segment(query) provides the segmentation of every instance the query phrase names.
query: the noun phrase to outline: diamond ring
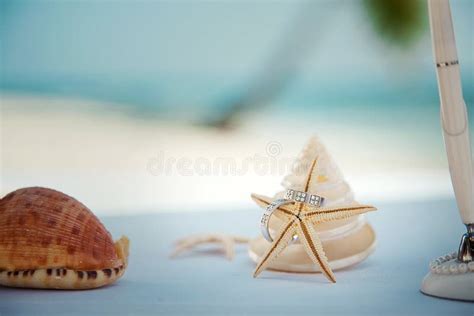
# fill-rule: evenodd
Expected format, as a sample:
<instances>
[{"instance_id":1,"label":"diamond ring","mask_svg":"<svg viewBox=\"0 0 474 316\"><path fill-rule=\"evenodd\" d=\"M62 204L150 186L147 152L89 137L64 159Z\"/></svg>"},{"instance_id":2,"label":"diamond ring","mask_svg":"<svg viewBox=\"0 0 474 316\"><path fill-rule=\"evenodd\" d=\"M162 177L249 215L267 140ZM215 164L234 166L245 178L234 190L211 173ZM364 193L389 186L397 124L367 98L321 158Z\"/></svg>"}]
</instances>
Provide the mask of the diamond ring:
<instances>
[{"instance_id":1,"label":"diamond ring","mask_svg":"<svg viewBox=\"0 0 474 316\"><path fill-rule=\"evenodd\" d=\"M294 190L292 189L288 189L285 194L285 199L290 200L297 202L309 204L309 205L318 207L321 206L324 201L324 197L314 194L310 194L306 192Z\"/></svg>"},{"instance_id":2,"label":"diamond ring","mask_svg":"<svg viewBox=\"0 0 474 316\"><path fill-rule=\"evenodd\" d=\"M321 206L324 201L324 197L317 195L291 189L288 189L285 194L284 198L276 200L269 204L262 215L260 225L262 236L268 241L272 243L273 239L270 234L269 229L269 222L273 212L281 206L284 205L296 202L305 203L317 207Z\"/></svg>"},{"instance_id":3,"label":"diamond ring","mask_svg":"<svg viewBox=\"0 0 474 316\"><path fill-rule=\"evenodd\" d=\"M280 206L292 203L294 203L294 201L293 200L283 199L277 199L268 205L265 210L262 216L260 226L262 235L267 241L272 242L273 240L271 236L270 235L269 228L269 224L270 218L275 210L279 208Z\"/></svg>"}]
</instances>

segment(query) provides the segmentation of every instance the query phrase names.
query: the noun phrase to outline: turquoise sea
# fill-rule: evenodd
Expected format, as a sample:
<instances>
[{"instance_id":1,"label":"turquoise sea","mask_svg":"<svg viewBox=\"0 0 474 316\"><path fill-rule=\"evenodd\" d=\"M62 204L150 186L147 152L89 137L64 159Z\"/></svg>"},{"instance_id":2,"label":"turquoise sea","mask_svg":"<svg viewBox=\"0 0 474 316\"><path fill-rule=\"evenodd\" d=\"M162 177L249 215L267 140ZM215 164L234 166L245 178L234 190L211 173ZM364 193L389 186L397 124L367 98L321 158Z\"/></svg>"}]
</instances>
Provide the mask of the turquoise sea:
<instances>
[{"instance_id":1,"label":"turquoise sea","mask_svg":"<svg viewBox=\"0 0 474 316\"><path fill-rule=\"evenodd\" d=\"M438 102L428 25L426 20L418 40L405 47L385 40L375 32L360 1L334 1L252 2L234 1L226 3L198 1L2 1L0 15L1 68L0 90L6 93L22 93L81 98L115 103L127 113L144 117L170 117L198 121L225 114L233 105L245 99L253 110L262 105L300 111L331 111L335 108L355 110L360 106L395 107L407 103L421 110ZM470 107L474 98L474 40L472 32L474 24L474 10L472 0L451 1L466 100Z\"/></svg>"}]
</instances>

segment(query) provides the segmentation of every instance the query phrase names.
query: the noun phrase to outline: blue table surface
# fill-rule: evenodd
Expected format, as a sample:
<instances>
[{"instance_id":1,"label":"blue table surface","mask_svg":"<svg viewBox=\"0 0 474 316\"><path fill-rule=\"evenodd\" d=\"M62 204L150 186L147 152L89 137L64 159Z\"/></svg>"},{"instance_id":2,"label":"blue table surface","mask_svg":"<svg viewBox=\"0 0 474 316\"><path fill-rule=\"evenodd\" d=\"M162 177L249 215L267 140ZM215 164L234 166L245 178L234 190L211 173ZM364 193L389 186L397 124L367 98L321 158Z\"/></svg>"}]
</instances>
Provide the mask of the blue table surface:
<instances>
[{"instance_id":1,"label":"blue table surface","mask_svg":"<svg viewBox=\"0 0 474 316\"><path fill-rule=\"evenodd\" d=\"M334 314L365 315L474 315L474 304L433 298L419 293L420 282L427 272L429 260L438 256L455 250L464 228L459 219L454 201L427 201L406 203L386 203L378 206L380 211L368 214L368 218L377 232L378 246L374 254L357 266L336 272L338 282L330 285L321 274L295 274L265 271L258 279L251 278L255 264L248 258L246 245L238 245L234 261L227 261L214 246L204 246L177 259L168 259L174 240L188 234L207 232L221 232L251 236L258 236L259 209L219 212L169 213L128 217L113 217L103 218L103 222L116 238L125 233L131 240L131 255L128 269L123 279L113 285L99 289L86 291L60 291L0 288L0 315L108 315L233 314L302 314L323 315Z\"/></svg>"}]
</instances>

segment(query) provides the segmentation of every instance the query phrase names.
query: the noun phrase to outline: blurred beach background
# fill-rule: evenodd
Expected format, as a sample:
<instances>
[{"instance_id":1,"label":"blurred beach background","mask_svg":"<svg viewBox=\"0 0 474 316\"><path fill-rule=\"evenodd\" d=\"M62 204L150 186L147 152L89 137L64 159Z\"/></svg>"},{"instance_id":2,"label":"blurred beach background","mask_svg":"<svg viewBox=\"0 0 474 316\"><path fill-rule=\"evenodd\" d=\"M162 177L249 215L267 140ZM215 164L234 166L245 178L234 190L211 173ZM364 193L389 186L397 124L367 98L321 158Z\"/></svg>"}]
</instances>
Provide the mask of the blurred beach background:
<instances>
[{"instance_id":1,"label":"blurred beach background","mask_svg":"<svg viewBox=\"0 0 474 316\"><path fill-rule=\"evenodd\" d=\"M453 197L439 119L439 101L425 1L386 1L385 7L369 0L339 1L3 1L0 6L1 195L25 186L44 186L57 189L77 198L99 215L114 215L172 211L229 210L257 208L249 198L251 192L273 195L280 187L281 180L293 159L312 135L317 135L328 148L352 187L358 200L375 204L382 201L446 200ZM473 132L474 74L474 3L470 0L451 0L465 98Z\"/></svg>"}]
</instances>

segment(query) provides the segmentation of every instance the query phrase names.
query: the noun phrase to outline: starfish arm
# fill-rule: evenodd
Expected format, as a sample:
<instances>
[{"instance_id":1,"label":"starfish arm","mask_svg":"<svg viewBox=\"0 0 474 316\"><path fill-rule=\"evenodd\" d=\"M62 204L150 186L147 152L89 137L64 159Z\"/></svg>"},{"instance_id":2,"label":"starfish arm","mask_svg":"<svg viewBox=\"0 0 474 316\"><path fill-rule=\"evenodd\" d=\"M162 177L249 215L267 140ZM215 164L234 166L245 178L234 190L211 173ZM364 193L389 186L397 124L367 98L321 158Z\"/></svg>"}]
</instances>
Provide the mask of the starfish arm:
<instances>
[{"instance_id":1,"label":"starfish arm","mask_svg":"<svg viewBox=\"0 0 474 316\"><path fill-rule=\"evenodd\" d=\"M304 215L304 218L308 219L314 223L326 222L331 221L345 219L353 216L362 214L371 211L375 211L376 209L375 207L367 205L358 205L354 206L351 206L335 208L323 208L311 210L307 211Z\"/></svg>"},{"instance_id":2,"label":"starfish arm","mask_svg":"<svg viewBox=\"0 0 474 316\"><path fill-rule=\"evenodd\" d=\"M174 258L186 251L191 249L201 244L214 243L221 244L226 256L229 260L233 259L235 252L235 243L246 243L250 240L244 237L227 235L223 234L202 234L198 235L193 235L183 239L177 241L175 249L169 257Z\"/></svg>"},{"instance_id":3,"label":"starfish arm","mask_svg":"<svg viewBox=\"0 0 474 316\"><path fill-rule=\"evenodd\" d=\"M231 261L233 260L235 253L234 245L235 247L234 241L231 236L227 236L223 238L222 239L223 249L224 249L227 259Z\"/></svg>"},{"instance_id":4,"label":"starfish arm","mask_svg":"<svg viewBox=\"0 0 474 316\"><path fill-rule=\"evenodd\" d=\"M189 241L186 241L182 240L178 242L176 247L174 251L170 254L170 258L174 258L181 254L187 250L191 248L196 244L195 241L187 240Z\"/></svg>"},{"instance_id":5,"label":"starfish arm","mask_svg":"<svg viewBox=\"0 0 474 316\"><path fill-rule=\"evenodd\" d=\"M313 262L317 264L320 268L322 273L332 282L335 283L336 281L335 276L330 267L321 242L316 232L311 223L307 220L301 220L297 226L297 233L300 240L305 250Z\"/></svg>"},{"instance_id":6,"label":"starfish arm","mask_svg":"<svg viewBox=\"0 0 474 316\"><path fill-rule=\"evenodd\" d=\"M307 191L313 186L313 182L317 181L317 178L319 171L316 167L317 166L317 162L319 157L316 157L312 162L309 170L308 175L306 180L305 191Z\"/></svg>"},{"instance_id":7,"label":"starfish arm","mask_svg":"<svg viewBox=\"0 0 474 316\"><path fill-rule=\"evenodd\" d=\"M234 242L239 244L242 243L247 243L251 240L249 238L241 236L233 236L230 238L232 238Z\"/></svg>"},{"instance_id":8,"label":"starfish arm","mask_svg":"<svg viewBox=\"0 0 474 316\"><path fill-rule=\"evenodd\" d=\"M292 219L281 228L276 237L262 257L255 270L253 276L256 277L264 270L268 267L268 266L284 249L289 243L293 236L295 232L295 228L294 226L296 219Z\"/></svg>"},{"instance_id":9,"label":"starfish arm","mask_svg":"<svg viewBox=\"0 0 474 316\"><path fill-rule=\"evenodd\" d=\"M272 203L274 199L265 196L252 193L251 197L260 207L265 208L270 204ZM285 204L287 205L283 205L279 206L277 210L282 211L280 212L274 212L278 215L277 216L281 218L280 214L283 213L287 215L296 215L296 213L294 210L294 205L292 204Z\"/></svg>"}]
</instances>

